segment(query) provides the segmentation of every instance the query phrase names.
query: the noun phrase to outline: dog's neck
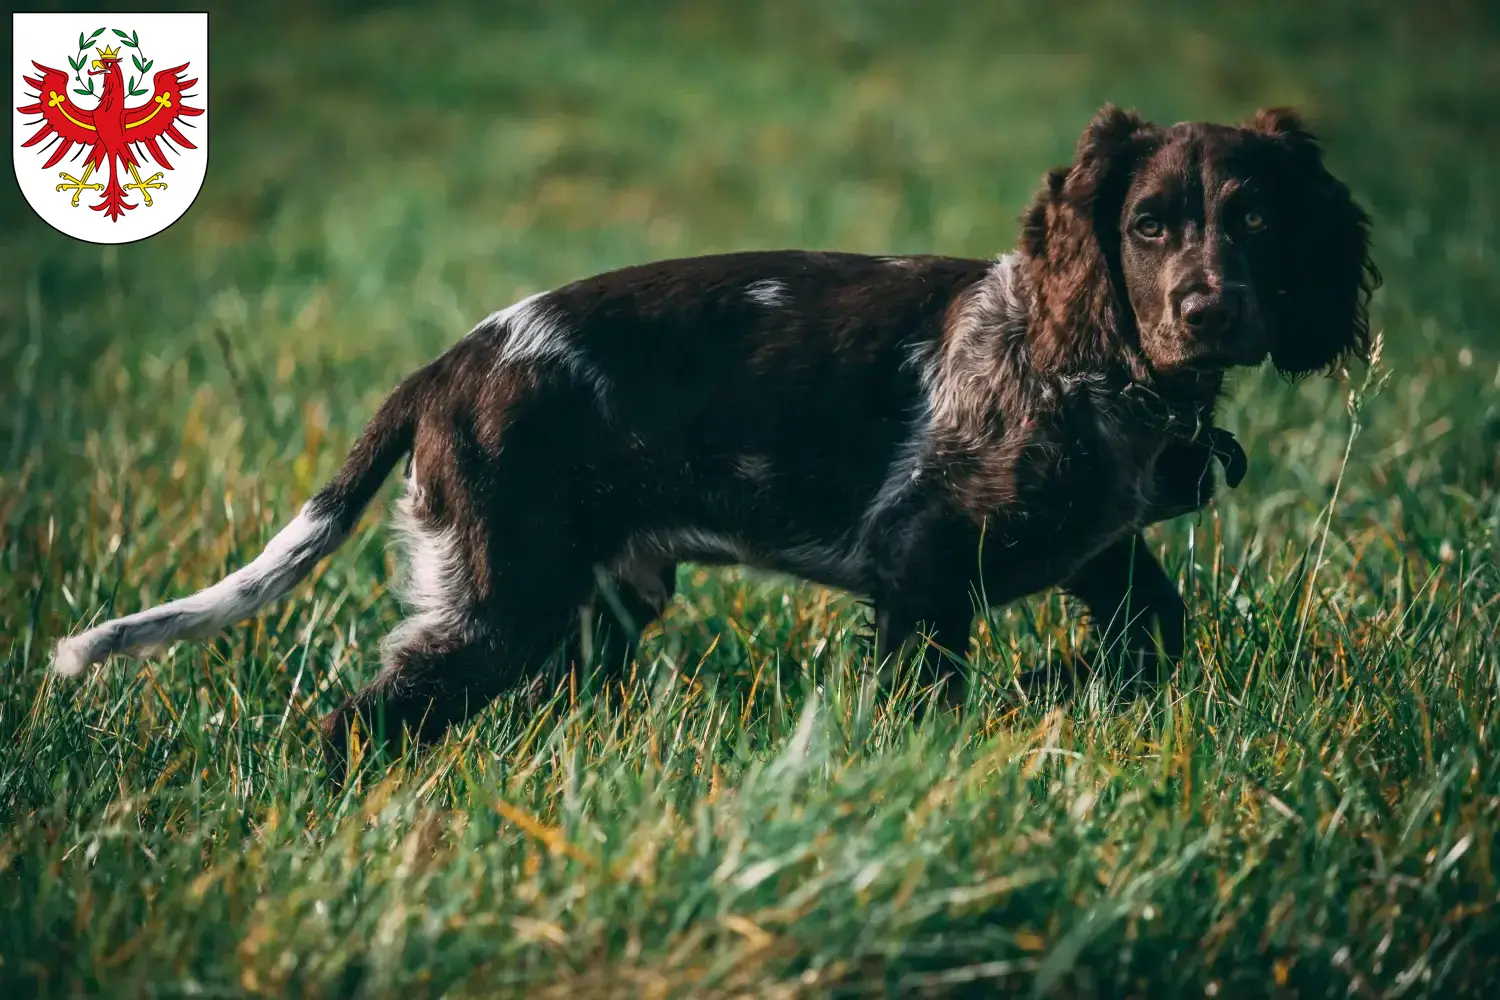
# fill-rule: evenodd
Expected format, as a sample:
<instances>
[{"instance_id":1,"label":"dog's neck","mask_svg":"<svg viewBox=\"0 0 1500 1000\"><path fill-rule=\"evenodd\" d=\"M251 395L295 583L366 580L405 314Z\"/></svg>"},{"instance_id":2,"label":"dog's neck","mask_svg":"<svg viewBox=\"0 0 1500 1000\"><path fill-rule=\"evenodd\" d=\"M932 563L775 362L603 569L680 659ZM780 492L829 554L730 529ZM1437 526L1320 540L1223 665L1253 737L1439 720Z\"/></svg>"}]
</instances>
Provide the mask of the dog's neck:
<instances>
[{"instance_id":1,"label":"dog's neck","mask_svg":"<svg viewBox=\"0 0 1500 1000\"><path fill-rule=\"evenodd\" d=\"M1116 335L1096 339L1109 347L1072 358L1037 349L1036 334L1041 321L1026 259L1018 252L1001 256L983 279L966 291L950 317L947 331L927 365L936 415L946 414L953 425L968 425L976 432L989 421L1004 397L1019 398L1025 411L1077 400L1091 406L1123 407L1131 420L1145 431L1190 439L1212 423L1214 406L1222 388L1222 374L1164 377L1154 372L1140 351Z\"/></svg>"}]
</instances>

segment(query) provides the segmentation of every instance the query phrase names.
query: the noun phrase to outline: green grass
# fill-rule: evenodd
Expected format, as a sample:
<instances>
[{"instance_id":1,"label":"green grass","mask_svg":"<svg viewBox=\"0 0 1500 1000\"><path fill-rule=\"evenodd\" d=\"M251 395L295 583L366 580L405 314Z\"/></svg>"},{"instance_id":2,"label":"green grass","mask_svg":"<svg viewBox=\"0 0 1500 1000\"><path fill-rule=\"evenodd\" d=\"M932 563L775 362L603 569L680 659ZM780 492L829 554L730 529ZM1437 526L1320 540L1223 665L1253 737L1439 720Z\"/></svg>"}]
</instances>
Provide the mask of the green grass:
<instances>
[{"instance_id":1,"label":"green grass","mask_svg":"<svg viewBox=\"0 0 1500 1000\"><path fill-rule=\"evenodd\" d=\"M1405 15L1344 1L1200 16L1192 3L867 4L653 5L597 0L490 10L344 12L304 4L214 13L212 162L206 187L186 219L147 243L110 250L71 242L38 223L11 186L0 201L0 975L9 996L947 995L1396 997L1482 995L1500 979L1497 907L1500 452L1500 61L1500 24L1478 4L1443 3ZM1250 453L1250 479L1207 514L1150 533L1198 612L1189 662L1160 699L1132 702L1094 685L1069 704L1020 696L1014 671L1081 642L1083 622L1053 595L996 611L981 633L977 690L963 718L910 724L910 693L883 697L862 683L861 613L848 597L749 573L684 570L681 594L624 692L562 694L540 714L502 703L424 758L366 765L340 797L321 784L314 722L375 668L377 639L398 620L380 510L296 597L220 638L71 685L46 676L50 643L83 623L194 590L251 557L332 469L384 391L490 311L530 291L642 259L751 246L991 254L1011 246L1026 197L1106 98L1162 119L1244 117L1260 104L1297 103L1327 138L1330 162L1373 210L1386 285L1374 303L1385 352L1368 392L1363 369L1347 383L1243 377L1223 415Z\"/></svg>"}]
</instances>

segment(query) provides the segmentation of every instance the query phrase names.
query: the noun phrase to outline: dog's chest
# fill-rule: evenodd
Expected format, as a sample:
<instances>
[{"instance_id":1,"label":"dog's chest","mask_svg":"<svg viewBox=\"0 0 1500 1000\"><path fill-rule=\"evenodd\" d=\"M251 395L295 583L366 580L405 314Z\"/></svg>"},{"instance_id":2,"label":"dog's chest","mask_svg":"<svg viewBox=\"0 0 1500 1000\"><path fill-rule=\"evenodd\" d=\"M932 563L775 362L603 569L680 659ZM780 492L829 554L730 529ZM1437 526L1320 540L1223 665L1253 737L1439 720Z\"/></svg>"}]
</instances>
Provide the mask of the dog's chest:
<instances>
[{"instance_id":1,"label":"dog's chest","mask_svg":"<svg viewBox=\"0 0 1500 1000\"><path fill-rule=\"evenodd\" d=\"M1092 483L1105 507L1112 508L1103 520L1105 530L1115 526L1120 533L1139 526L1152 500L1156 463L1167 441L1162 435L1144 426L1129 409L1114 400L1095 405L1087 416L1078 443L1085 451L1082 480L1063 484L1063 488L1086 489Z\"/></svg>"},{"instance_id":2,"label":"dog's chest","mask_svg":"<svg viewBox=\"0 0 1500 1000\"><path fill-rule=\"evenodd\" d=\"M968 469L948 469L953 499L971 521L982 522L987 536L985 562L1006 573L1022 576L1027 589L1052 585L1116 540L1143 525L1151 503L1156 462L1163 446L1162 438L1147 433L1126 414L1109 407L1081 407L1075 410L1018 421L1010 434L972 458Z\"/></svg>"}]
</instances>

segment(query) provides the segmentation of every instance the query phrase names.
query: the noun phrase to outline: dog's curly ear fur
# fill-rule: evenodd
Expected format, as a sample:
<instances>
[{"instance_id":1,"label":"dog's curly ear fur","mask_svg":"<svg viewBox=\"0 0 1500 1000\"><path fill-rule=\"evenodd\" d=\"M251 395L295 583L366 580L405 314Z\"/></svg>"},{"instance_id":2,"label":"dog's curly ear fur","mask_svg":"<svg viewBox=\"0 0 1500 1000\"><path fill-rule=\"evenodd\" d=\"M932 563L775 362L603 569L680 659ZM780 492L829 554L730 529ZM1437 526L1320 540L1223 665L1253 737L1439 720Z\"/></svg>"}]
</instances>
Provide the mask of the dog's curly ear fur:
<instances>
[{"instance_id":1,"label":"dog's curly ear fur","mask_svg":"<svg viewBox=\"0 0 1500 1000\"><path fill-rule=\"evenodd\" d=\"M1290 257L1270 356L1277 369L1291 378L1332 369L1350 356L1366 358L1369 346L1368 302L1381 277L1369 256L1371 218L1354 200L1348 188L1325 168L1318 141L1295 110L1277 107L1259 110L1246 128L1273 141L1280 148L1284 169L1277 193L1285 211L1286 224L1293 227L1284 245Z\"/></svg>"},{"instance_id":2,"label":"dog's curly ear fur","mask_svg":"<svg viewBox=\"0 0 1500 1000\"><path fill-rule=\"evenodd\" d=\"M1021 250L1029 262L1036 298L1032 362L1044 368L1098 367L1107 361L1115 338L1132 324L1124 303L1119 260L1119 215L1133 167L1145 150L1145 140L1156 128L1133 113L1108 104L1098 112L1079 138L1071 166L1049 171L1039 192L1022 218Z\"/></svg>"}]
</instances>

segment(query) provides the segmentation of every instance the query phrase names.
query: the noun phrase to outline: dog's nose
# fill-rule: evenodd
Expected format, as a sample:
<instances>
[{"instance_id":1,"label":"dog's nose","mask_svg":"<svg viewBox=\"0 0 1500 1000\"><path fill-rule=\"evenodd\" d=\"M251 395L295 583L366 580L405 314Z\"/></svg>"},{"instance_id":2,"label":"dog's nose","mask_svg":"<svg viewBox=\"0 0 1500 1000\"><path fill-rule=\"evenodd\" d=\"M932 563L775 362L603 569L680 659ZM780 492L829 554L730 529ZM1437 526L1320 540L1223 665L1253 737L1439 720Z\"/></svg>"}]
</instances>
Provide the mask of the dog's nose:
<instances>
[{"instance_id":1,"label":"dog's nose","mask_svg":"<svg viewBox=\"0 0 1500 1000\"><path fill-rule=\"evenodd\" d=\"M1220 291L1196 290L1186 295L1181 301L1180 312L1183 322L1196 332L1203 333L1221 332L1233 324L1240 317L1241 297L1236 289L1227 288Z\"/></svg>"}]
</instances>

